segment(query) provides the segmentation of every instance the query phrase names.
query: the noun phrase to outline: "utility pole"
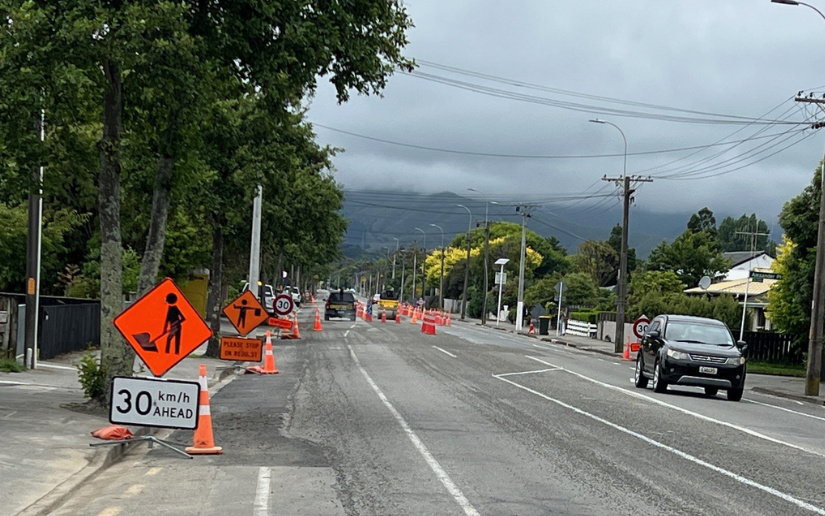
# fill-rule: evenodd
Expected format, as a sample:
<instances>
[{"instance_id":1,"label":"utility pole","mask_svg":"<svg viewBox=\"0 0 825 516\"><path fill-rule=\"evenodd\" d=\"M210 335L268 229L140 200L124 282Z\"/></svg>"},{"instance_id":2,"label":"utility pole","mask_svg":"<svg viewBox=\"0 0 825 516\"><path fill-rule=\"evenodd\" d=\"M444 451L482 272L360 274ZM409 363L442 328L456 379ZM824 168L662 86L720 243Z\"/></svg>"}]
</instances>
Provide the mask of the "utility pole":
<instances>
[{"instance_id":1,"label":"utility pole","mask_svg":"<svg viewBox=\"0 0 825 516\"><path fill-rule=\"evenodd\" d=\"M401 253L402 257L401 280L400 285L400 291L398 297L399 303L403 302L404 281L405 275L405 261L406 251L403 249Z\"/></svg>"},{"instance_id":2,"label":"utility pole","mask_svg":"<svg viewBox=\"0 0 825 516\"><path fill-rule=\"evenodd\" d=\"M752 262L749 266L748 276L746 280L746 284L740 329L739 340L742 341L743 339L746 314L749 291L749 287L751 282ZM749 235L751 238L751 261L755 254L755 249L757 236L770 236L766 233L759 233L756 227L754 230L750 232L737 231L735 234L740 235Z\"/></svg>"},{"instance_id":3,"label":"utility pole","mask_svg":"<svg viewBox=\"0 0 825 516\"><path fill-rule=\"evenodd\" d=\"M416 297L416 287L417 289L416 280L417 256L417 244L413 249L413 273L411 285L412 288L411 297L413 301L413 304L415 304L417 300Z\"/></svg>"},{"instance_id":4,"label":"utility pole","mask_svg":"<svg viewBox=\"0 0 825 516\"><path fill-rule=\"evenodd\" d=\"M25 347L24 364L30 369L36 369L37 361L37 343L39 319L40 277L42 246L42 218L43 206L42 195L43 167L40 163L37 167L33 167L31 174L31 184L29 188L28 203L27 267L27 272L25 304L26 308L24 341ZM42 143L44 140L44 114L42 110L35 120L34 127Z\"/></svg>"},{"instance_id":5,"label":"utility pole","mask_svg":"<svg viewBox=\"0 0 825 516\"><path fill-rule=\"evenodd\" d=\"M484 290L482 312L482 325L485 325L487 320L487 306L489 274L488 270L489 256L489 247L490 231L489 222L485 217L485 239L484 262L483 266L484 276Z\"/></svg>"},{"instance_id":6,"label":"utility pole","mask_svg":"<svg viewBox=\"0 0 825 516\"><path fill-rule=\"evenodd\" d=\"M520 256L517 310L515 326L515 332L521 332L523 320L523 310L524 280L526 253L526 219L531 217L531 210L540 206L537 204L516 204L516 211L521 213L522 217L521 255Z\"/></svg>"},{"instance_id":7,"label":"utility pole","mask_svg":"<svg viewBox=\"0 0 825 516\"><path fill-rule=\"evenodd\" d=\"M622 352L624 344L624 328L627 300L627 272L628 238L629 208L635 188L631 189L631 182L637 183L642 182L653 182L650 177L629 176L625 174L624 176L616 178L609 178L605 175L601 180L608 181L612 181L623 188L623 217L620 258L620 266L617 278L617 316L614 347L614 352Z\"/></svg>"},{"instance_id":8,"label":"utility pole","mask_svg":"<svg viewBox=\"0 0 825 516\"><path fill-rule=\"evenodd\" d=\"M825 270L825 169L825 158L820 163L820 199L815 266L812 297L812 306L808 358L806 369L806 378L805 395L818 396L820 391L820 383L824 369L822 348L823 340L823 319L825 315L825 304L823 304L823 274ZM800 91L796 98L795 102L816 104L822 111L825 104L825 99L815 98L813 92L806 96ZM813 128L820 128L821 124L814 124Z\"/></svg>"},{"instance_id":9,"label":"utility pole","mask_svg":"<svg viewBox=\"0 0 825 516\"><path fill-rule=\"evenodd\" d=\"M259 297L262 303L264 302L262 289L256 292L255 289L258 284L260 273L260 249L261 227L262 195L262 185L257 186L257 194L253 201L253 211L250 248L249 274L248 281L249 289ZM278 275L281 276L280 270Z\"/></svg>"},{"instance_id":10,"label":"utility pole","mask_svg":"<svg viewBox=\"0 0 825 516\"><path fill-rule=\"evenodd\" d=\"M397 238L393 237L393 238L396 242L396 250L393 256L392 281L393 280L395 280L396 276L396 257L397 253L398 253L400 240Z\"/></svg>"}]
</instances>

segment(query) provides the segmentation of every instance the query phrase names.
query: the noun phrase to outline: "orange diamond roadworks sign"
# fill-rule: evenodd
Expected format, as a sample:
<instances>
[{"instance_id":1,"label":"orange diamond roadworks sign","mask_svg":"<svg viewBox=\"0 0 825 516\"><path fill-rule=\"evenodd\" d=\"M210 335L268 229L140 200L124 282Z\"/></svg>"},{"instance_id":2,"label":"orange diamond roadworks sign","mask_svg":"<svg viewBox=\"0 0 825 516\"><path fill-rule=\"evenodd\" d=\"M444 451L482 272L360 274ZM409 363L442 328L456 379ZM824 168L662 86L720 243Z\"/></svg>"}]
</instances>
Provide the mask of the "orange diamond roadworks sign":
<instances>
[{"instance_id":1,"label":"orange diamond roadworks sign","mask_svg":"<svg viewBox=\"0 0 825 516\"><path fill-rule=\"evenodd\" d=\"M232 337L222 336L220 343L220 354L219 359L224 360L252 362L261 362L263 355L263 342L259 339Z\"/></svg>"},{"instance_id":2,"label":"orange diamond roadworks sign","mask_svg":"<svg viewBox=\"0 0 825 516\"><path fill-rule=\"evenodd\" d=\"M114 324L154 375L160 377L205 342L213 333L171 279L166 278L114 319Z\"/></svg>"},{"instance_id":3,"label":"orange diamond roadworks sign","mask_svg":"<svg viewBox=\"0 0 825 516\"><path fill-rule=\"evenodd\" d=\"M225 307L223 311L229 320L242 337L246 335L268 319L268 314L254 294L249 289Z\"/></svg>"}]
</instances>

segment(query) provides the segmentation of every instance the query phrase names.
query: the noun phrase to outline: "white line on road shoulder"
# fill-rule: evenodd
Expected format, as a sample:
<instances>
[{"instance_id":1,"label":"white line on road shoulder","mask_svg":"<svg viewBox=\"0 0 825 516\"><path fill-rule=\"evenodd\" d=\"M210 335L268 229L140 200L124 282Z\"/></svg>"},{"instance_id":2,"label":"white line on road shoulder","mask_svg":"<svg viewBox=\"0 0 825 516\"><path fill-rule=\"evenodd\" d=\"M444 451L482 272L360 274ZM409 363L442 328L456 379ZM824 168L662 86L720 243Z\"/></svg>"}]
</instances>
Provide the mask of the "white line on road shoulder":
<instances>
[{"instance_id":1,"label":"white line on road shoulder","mask_svg":"<svg viewBox=\"0 0 825 516\"><path fill-rule=\"evenodd\" d=\"M506 378L497 377L501 380L547 400L626 434L637 438L652 445L672 453L684 459L726 476L746 485L753 487L780 498L806 510L825 516L825 510L773 488L764 485L710 463L639 433L595 415L517 383Z\"/></svg>"},{"instance_id":2,"label":"white line on road shoulder","mask_svg":"<svg viewBox=\"0 0 825 516\"><path fill-rule=\"evenodd\" d=\"M45 362L38 362L37 365L39 367L50 369L66 370L73 371L77 371L76 367L65 366L43 363Z\"/></svg>"},{"instance_id":3,"label":"white line on road shoulder","mask_svg":"<svg viewBox=\"0 0 825 516\"><path fill-rule=\"evenodd\" d=\"M801 416L819 420L821 421L825 421L825 417L821 417L789 409L775 405L765 403L747 399L742 401L744 401L758 405L764 406L791 413Z\"/></svg>"},{"instance_id":4,"label":"white line on road shoulder","mask_svg":"<svg viewBox=\"0 0 825 516\"><path fill-rule=\"evenodd\" d=\"M270 485L271 469L267 467L260 467L259 472L253 510L253 516L268 516Z\"/></svg>"},{"instance_id":5,"label":"white line on road shoulder","mask_svg":"<svg viewBox=\"0 0 825 516\"><path fill-rule=\"evenodd\" d=\"M445 350L437 346L433 345L432 347L454 358L458 357L456 355Z\"/></svg>"},{"instance_id":6,"label":"white line on road shoulder","mask_svg":"<svg viewBox=\"0 0 825 516\"><path fill-rule=\"evenodd\" d=\"M424 444L412 430L402 416L389 401L361 364L352 347L348 345L350 353L356 365L369 384L376 393L382 402L389 410L398 422L419 453L422 455L427 463L447 490L468 516L481 516L450 478L447 473L440 465Z\"/></svg>"},{"instance_id":7,"label":"white line on road shoulder","mask_svg":"<svg viewBox=\"0 0 825 516\"><path fill-rule=\"evenodd\" d=\"M675 410L684 414L692 416L702 420L728 427L767 441L785 446L821 457L825 457L825 454L815 451L787 442L766 435L735 424L720 420L674 405L670 404L649 396L609 384L600 381L551 363L547 362L536 357L526 356L530 359L551 367L557 367L570 374L604 387L621 393Z\"/></svg>"}]
</instances>

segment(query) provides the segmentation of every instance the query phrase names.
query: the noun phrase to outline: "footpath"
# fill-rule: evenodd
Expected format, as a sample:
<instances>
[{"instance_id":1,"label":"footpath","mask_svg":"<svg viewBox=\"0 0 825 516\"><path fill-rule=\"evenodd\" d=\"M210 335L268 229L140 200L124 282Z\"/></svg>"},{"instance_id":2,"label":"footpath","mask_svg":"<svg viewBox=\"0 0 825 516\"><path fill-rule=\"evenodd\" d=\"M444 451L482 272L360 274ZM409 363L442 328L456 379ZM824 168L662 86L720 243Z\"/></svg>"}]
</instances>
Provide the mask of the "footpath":
<instances>
[{"instance_id":1,"label":"footpath","mask_svg":"<svg viewBox=\"0 0 825 516\"><path fill-rule=\"evenodd\" d=\"M746 394L748 390L755 392L799 401L825 405L825 382L823 382L820 396L808 396L804 394L805 388L805 378L762 374L748 373L746 383ZM563 346L573 347L585 351L613 357L617 360L622 360L623 352L614 352L614 343L586 337L567 334L557 336L552 328L549 335L528 334L526 330L519 332L520 335ZM486 327L492 329L511 333L515 333L515 327L512 323L501 321L497 326L495 321L488 321ZM480 326L482 322L478 319L466 319L465 323L457 319L453 319L453 324L474 324ZM630 355L635 359L635 352Z\"/></svg>"},{"instance_id":2,"label":"footpath","mask_svg":"<svg viewBox=\"0 0 825 516\"><path fill-rule=\"evenodd\" d=\"M90 436L91 431L109 425L107 411L93 412L78 407L85 401L75 365L80 359L83 353L74 353L51 360L39 362L37 369L16 373L0 373L0 506L4 515L29 516L46 515L59 504L82 482L119 459L130 447L147 445L139 443L92 447L91 443L105 442ZM205 358L191 357L183 360L168 373L165 378L198 382L199 364L207 364L208 383L211 395L234 377L233 363ZM139 427L129 427L135 435L150 435L159 430ZM205 345L192 354L201 356L205 350ZM135 372L139 375L150 377L149 371Z\"/></svg>"}]
</instances>

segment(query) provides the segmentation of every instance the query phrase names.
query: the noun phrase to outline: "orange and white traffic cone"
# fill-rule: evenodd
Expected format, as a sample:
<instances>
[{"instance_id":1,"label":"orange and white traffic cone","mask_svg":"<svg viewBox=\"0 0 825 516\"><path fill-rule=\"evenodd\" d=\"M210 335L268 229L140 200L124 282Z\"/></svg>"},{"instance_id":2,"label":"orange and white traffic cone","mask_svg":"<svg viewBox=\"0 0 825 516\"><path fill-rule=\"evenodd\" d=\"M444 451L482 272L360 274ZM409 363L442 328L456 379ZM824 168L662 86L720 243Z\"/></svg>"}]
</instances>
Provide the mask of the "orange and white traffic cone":
<instances>
[{"instance_id":1,"label":"orange and white traffic cone","mask_svg":"<svg viewBox=\"0 0 825 516\"><path fill-rule=\"evenodd\" d=\"M199 377L200 391L198 425L194 432L193 446L185 449L186 453L195 455L206 454L222 454L222 448L215 445L213 436L209 396L207 381L207 370L206 365L201 364L199 370Z\"/></svg>"},{"instance_id":2,"label":"orange and white traffic cone","mask_svg":"<svg viewBox=\"0 0 825 516\"><path fill-rule=\"evenodd\" d=\"M386 323L386 312L383 310L382 309L381 316L381 321L382 323Z\"/></svg>"},{"instance_id":3,"label":"orange and white traffic cone","mask_svg":"<svg viewBox=\"0 0 825 516\"><path fill-rule=\"evenodd\" d=\"M628 336L625 343L624 348L622 359L622 360L627 361L633 360L632 359L630 353L630 337Z\"/></svg>"},{"instance_id":4,"label":"orange and white traffic cone","mask_svg":"<svg viewBox=\"0 0 825 516\"><path fill-rule=\"evenodd\" d=\"M411 321L410 319L411 324L415 324L417 323L418 311L414 309L413 308L412 314Z\"/></svg>"},{"instance_id":5,"label":"orange and white traffic cone","mask_svg":"<svg viewBox=\"0 0 825 516\"><path fill-rule=\"evenodd\" d=\"M320 317L320 309L316 307L315 320L314 326L313 330L316 331L323 331L323 330Z\"/></svg>"},{"instance_id":6,"label":"orange and white traffic cone","mask_svg":"<svg viewBox=\"0 0 825 516\"><path fill-rule=\"evenodd\" d=\"M396 324L400 324L402 321L402 315L400 311L397 311L395 317L395 322Z\"/></svg>"},{"instance_id":7,"label":"orange and white traffic cone","mask_svg":"<svg viewBox=\"0 0 825 516\"><path fill-rule=\"evenodd\" d=\"M274 354L271 339L271 334L269 330L266 333L265 353L264 362L264 368L259 372L262 374L279 374L279 371L276 366Z\"/></svg>"}]
</instances>

